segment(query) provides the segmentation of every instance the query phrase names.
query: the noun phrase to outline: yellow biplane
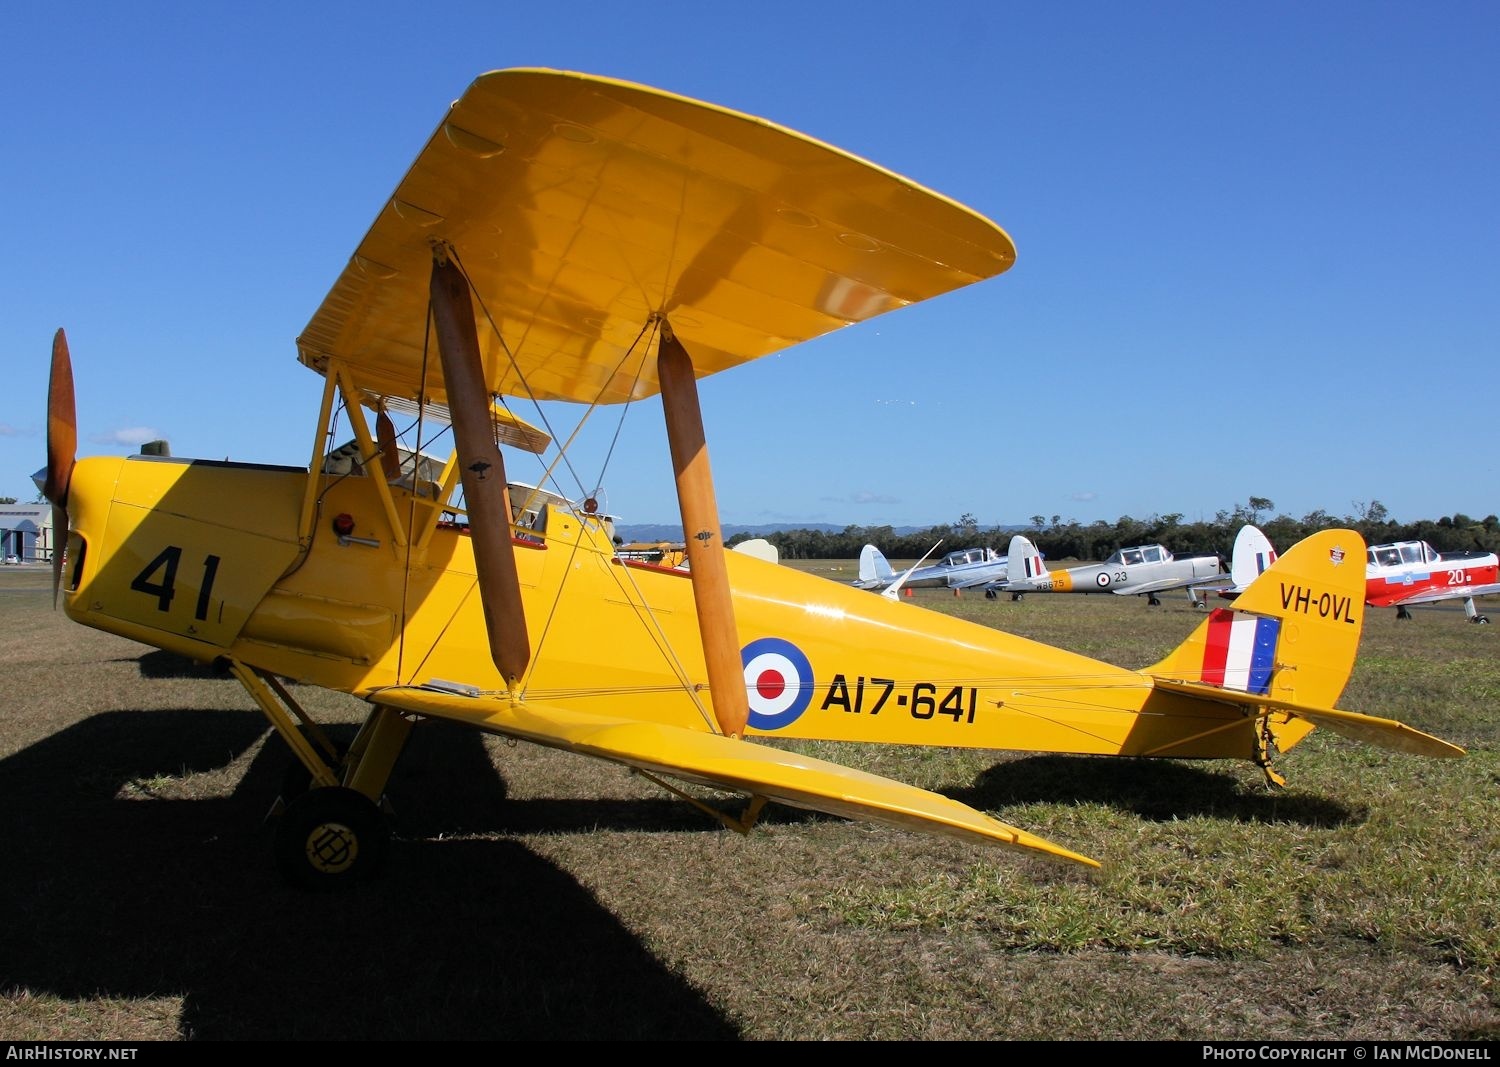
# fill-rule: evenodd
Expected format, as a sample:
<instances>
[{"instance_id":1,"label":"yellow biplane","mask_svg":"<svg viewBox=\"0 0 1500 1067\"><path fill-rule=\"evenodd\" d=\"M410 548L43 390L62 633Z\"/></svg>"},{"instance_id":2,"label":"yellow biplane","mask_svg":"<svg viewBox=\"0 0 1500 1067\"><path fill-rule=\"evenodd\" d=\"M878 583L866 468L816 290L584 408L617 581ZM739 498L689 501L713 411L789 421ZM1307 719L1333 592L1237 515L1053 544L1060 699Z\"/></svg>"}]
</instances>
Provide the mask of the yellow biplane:
<instances>
[{"instance_id":1,"label":"yellow biplane","mask_svg":"<svg viewBox=\"0 0 1500 1067\"><path fill-rule=\"evenodd\" d=\"M38 475L67 543L53 576L72 620L231 670L307 772L279 813L274 848L282 872L300 885L342 885L378 869L389 831L380 801L413 726L435 718L627 765L742 832L769 801L915 828L1097 866L1093 860L932 792L801 755L756 738L818 739L1111 755L1247 759L1265 768L1317 725L1408 752L1451 757L1462 750L1396 722L1333 709L1352 668L1364 608L1364 546L1352 530L1322 532L1285 553L1228 611L1217 612L1159 665L1127 670L724 549L698 400L697 379L1004 272L1015 260L1008 234L975 212L878 166L764 120L622 81L535 68L485 73L452 105L297 341L300 361L326 379L307 468L150 455L77 458L72 372L63 331L54 339L47 468ZM501 448L548 454L557 435L512 413L506 398L602 407L659 397L676 480L687 558L676 566L618 551L609 519L594 502L511 480ZM369 702L369 715L350 744L340 748L295 699L285 680L348 692ZM748 798L742 809L708 802L702 786Z\"/></svg>"}]
</instances>

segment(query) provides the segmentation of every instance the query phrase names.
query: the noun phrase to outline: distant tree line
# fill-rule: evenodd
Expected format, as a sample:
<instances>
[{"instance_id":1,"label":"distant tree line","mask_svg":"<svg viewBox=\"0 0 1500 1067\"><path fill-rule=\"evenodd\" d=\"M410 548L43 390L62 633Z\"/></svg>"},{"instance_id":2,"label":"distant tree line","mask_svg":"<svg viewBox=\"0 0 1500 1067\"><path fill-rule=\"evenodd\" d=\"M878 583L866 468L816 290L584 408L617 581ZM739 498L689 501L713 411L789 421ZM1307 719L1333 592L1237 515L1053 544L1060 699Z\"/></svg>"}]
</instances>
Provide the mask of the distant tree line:
<instances>
[{"instance_id":1,"label":"distant tree line","mask_svg":"<svg viewBox=\"0 0 1500 1067\"><path fill-rule=\"evenodd\" d=\"M973 516L966 513L955 523L902 534L887 526L849 526L839 533L796 528L765 536L785 559L856 559L864 544L874 544L889 560L919 559L941 540L934 559L954 549L988 545L1004 555L1014 532L1025 534L1049 560L1102 560L1121 547L1160 543L1176 556L1216 554L1228 561L1238 529L1247 523L1259 526L1279 552L1312 533L1329 528L1353 528L1370 544L1419 539L1428 541L1438 551L1477 550L1500 551L1500 518L1492 514L1480 520L1461 514L1410 523L1394 522L1380 501L1353 502L1353 512L1340 518L1319 509L1301 518L1273 514L1274 502L1262 497L1250 497L1248 502L1218 512L1212 521L1184 522L1181 513L1138 519L1126 515L1113 523L1100 520L1087 524L1034 514L1025 528L981 528ZM753 536L742 533L727 539L732 546Z\"/></svg>"}]
</instances>

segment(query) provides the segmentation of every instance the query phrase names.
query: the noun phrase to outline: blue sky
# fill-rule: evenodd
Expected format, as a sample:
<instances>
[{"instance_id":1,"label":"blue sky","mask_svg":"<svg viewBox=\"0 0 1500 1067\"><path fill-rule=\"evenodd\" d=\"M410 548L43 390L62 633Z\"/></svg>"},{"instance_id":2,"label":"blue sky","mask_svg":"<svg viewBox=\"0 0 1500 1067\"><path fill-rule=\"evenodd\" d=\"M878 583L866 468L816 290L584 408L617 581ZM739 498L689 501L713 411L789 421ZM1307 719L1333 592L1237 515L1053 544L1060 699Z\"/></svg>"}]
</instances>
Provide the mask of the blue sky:
<instances>
[{"instance_id":1,"label":"blue sky","mask_svg":"<svg viewBox=\"0 0 1500 1067\"><path fill-rule=\"evenodd\" d=\"M0 262L0 494L33 499L29 475L43 464L47 356L55 329L67 328L77 376L80 453L131 452L147 437L167 437L175 455L306 464L322 380L296 363L295 339L449 103L483 70L548 66L638 81L772 119L898 171L993 218L1017 241L1018 263L1007 274L704 381L701 392L721 513L727 523L940 524L971 514L984 526L1054 515L1083 522L1179 513L1191 522L1260 495L1295 517L1321 508L1338 517L1377 499L1400 521L1500 511L1493 422L1500 354L1500 3L1257 3L460 3L8 4L0 40L0 200L8 209ZM627 523L677 519L658 404L597 412L573 459L583 482L604 484L606 508ZM535 482L541 472L517 456L510 475Z\"/></svg>"}]
</instances>

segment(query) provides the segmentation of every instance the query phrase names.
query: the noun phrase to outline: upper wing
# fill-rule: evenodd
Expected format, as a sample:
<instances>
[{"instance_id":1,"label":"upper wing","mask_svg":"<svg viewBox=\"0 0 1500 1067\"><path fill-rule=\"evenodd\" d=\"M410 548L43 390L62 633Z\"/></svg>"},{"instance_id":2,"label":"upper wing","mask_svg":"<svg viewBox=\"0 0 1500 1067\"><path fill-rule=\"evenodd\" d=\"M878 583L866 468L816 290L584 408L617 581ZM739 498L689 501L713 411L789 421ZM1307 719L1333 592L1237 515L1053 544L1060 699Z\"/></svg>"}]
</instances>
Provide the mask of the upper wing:
<instances>
[{"instance_id":1,"label":"upper wing","mask_svg":"<svg viewBox=\"0 0 1500 1067\"><path fill-rule=\"evenodd\" d=\"M498 328L479 332L491 392L588 402L620 402L657 393L656 365L638 344L658 314L666 315L701 377L1002 272L1014 263L1014 247L1006 232L977 213L872 163L762 119L631 83L565 72L520 68L481 75L449 110L298 340L301 361L325 374L335 358L369 394L415 397L425 381L427 400L446 401L437 360L425 360L428 289L434 244L449 246L476 289L479 314Z\"/></svg>"},{"instance_id":2,"label":"upper wing","mask_svg":"<svg viewBox=\"0 0 1500 1067\"><path fill-rule=\"evenodd\" d=\"M367 698L375 703L414 713L459 721L483 730L612 761L688 781L762 797L793 806L1032 851L1097 867L1097 862L991 818L950 798L860 771L749 741L667 725L601 716L552 704L512 703L504 698L465 695L414 687L394 687L376 691Z\"/></svg>"}]
</instances>

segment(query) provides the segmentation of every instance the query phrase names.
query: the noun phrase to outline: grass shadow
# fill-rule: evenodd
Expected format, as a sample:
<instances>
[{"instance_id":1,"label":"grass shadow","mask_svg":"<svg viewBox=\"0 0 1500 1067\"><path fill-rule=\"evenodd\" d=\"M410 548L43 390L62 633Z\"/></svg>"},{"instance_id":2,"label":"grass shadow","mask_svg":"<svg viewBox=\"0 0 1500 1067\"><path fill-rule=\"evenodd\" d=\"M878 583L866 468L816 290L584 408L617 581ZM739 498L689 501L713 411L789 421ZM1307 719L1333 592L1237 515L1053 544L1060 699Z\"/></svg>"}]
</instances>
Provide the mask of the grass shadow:
<instances>
[{"instance_id":1,"label":"grass shadow","mask_svg":"<svg viewBox=\"0 0 1500 1067\"><path fill-rule=\"evenodd\" d=\"M269 862L262 819L286 759L277 745L250 752L266 732L254 713L181 709L97 714L0 762L0 829L7 860L0 868L0 989L23 988L67 998L183 996L182 1033L202 1039L733 1039L739 1034L697 991L663 965L569 873L515 842L398 836L385 877L345 893L313 896L284 887ZM202 797L134 796L120 786L165 775L190 783L245 755L253 757L240 780ZM461 792L438 797L438 813L466 808L474 798Z\"/></svg>"},{"instance_id":2,"label":"grass shadow","mask_svg":"<svg viewBox=\"0 0 1500 1067\"><path fill-rule=\"evenodd\" d=\"M1195 816L1246 822L1287 823L1323 829L1362 823L1368 818L1369 810L1296 791L1247 791L1234 775L1181 761L1089 756L1035 755L997 764L980 775L972 788L944 791L951 797L986 811L1026 803L1097 803L1155 822Z\"/></svg>"}]
</instances>

